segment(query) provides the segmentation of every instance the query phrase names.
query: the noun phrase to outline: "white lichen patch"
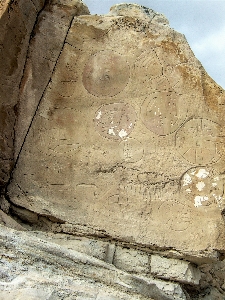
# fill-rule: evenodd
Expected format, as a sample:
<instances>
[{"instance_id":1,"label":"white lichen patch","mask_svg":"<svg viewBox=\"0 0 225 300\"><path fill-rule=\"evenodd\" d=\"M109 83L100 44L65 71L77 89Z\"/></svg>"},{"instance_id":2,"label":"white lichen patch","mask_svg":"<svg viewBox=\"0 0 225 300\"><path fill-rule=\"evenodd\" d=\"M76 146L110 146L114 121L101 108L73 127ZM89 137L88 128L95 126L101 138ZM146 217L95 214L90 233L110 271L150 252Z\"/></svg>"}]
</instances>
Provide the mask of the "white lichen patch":
<instances>
[{"instance_id":1,"label":"white lichen patch","mask_svg":"<svg viewBox=\"0 0 225 300\"><path fill-rule=\"evenodd\" d=\"M213 182L212 185L214 187L218 186L217 185L217 183Z\"/></svg>"},{"instance_id":2,"label":"white lichen patch","mask_svg":"<svg viewBox=\"0 0 225 300\"><path fill-rule=\"evenodd\" d=\"M196 189L197 187L198 191L202 191L204 189L205 185L206 184L202 181L198 182L196 185Z\"/></svg>"},{"instance_id":3,"label":"white lichen patch","mask_svg":"<svg viewBox=\"0 0 225 300\"><path fill-rule=\"evenodd\" d=\"M203 169L199 169L198 173L194 175L197 177L201 179L207 178L209 174L209 172L207 170Z\"/></svg>"},{"instance_id":4,"label":"white lichen patch","mask_svg":"<svg viewBox=\"0 0 225 300\"><path fill-rule=\"evenodd\" d=\"M218 176L214 178L214 181L219 181L219 177Z\"/></svg>"},{"instance_id":5,"label":"white lichen patch","mask_svg":"<svg viewBox=\"0 0 225 300\"><path fill-rule=\"evenodd\" d=\"M209 200L208 196L196 196L194 200L195 201L194 206L197 207L202 206L202 202Z\"/></svg>"},{"instance_id":6,"label":"white lichen patch","mask_svg":"<svg viewBox=\"0 0 225 300\"><path fill-rule=\"evenodd\" d=\"M109 128L108 132L110 135L114 135L115 136L116 135L114 131L114 128Z\"/></svg>"},{"instance_id":7,"label":"white lichen patch","mask_svg":"<svg viewBox=\"0 0 225 300\"><path fill-rule=\"evenodd\" d=\"M190 189L186 189L187 194L188 193L191 193L193 191Z\"/></svg>"},{"instance_id":8,"label":"white lichen patch","mask_svg":"<svg viewBox=\"0 0 225 300\"><path fill-rule=\"evenodd\" d=\"M123 138L127 136L128 135L126 131L123 129L118 133L120 134L118 134L120 138Z\"/></svg>"},{"instance_id":9,"label":"white lichen patch","mask_svg":"<svg viewBox=\"0 0 225 300\"><path fill-rule=\"evenodd\" d=\"M184 176L183 181L183 186L184 186L188 185L192 183L192 179L189 174L186 173Z\"/></svg>"},{"instance_id":10,"label":"white lichen patch","mask_svg":"<svg viewBox=\"0 0 225 300\"><path fill-rule=\"evenodd\" d=\"M102 114L102 113L103 112L99 111L96 117L97 121L98 120L101 118Z\"/></svg>"}]
</instances>

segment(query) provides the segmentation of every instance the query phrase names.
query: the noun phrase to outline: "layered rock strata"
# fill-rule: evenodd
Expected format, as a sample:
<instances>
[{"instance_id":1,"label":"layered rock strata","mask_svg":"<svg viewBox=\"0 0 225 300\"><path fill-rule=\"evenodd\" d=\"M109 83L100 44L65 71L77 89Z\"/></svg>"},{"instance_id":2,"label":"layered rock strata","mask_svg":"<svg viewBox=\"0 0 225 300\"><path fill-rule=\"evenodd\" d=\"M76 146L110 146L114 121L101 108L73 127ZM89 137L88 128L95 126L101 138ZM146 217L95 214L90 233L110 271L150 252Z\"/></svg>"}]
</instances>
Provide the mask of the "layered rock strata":
<instances>
[{"instance_id":1,"label":"layered rock strata","mask_svg":"<svg viewBox=\"0 0 225 300\"><path fill-rule=\"evenodd\" d=\"M225 247L224 212L225 205L224 190L224 134L225 92L207 74L201 64L195 57L183 35L173 30L164 16L150 9L132 4L123 4L112 7L109 14L104 16L90 15L87 7L80 1L21 2L2 2L0 23L2 80L0 93L1 101L0 154L2 195L0 199L0 225L1 242L2 264L0 290L2 299L14 299L16 294L34 299L127 299L225 299L224 259ZM56 288L56 282L60 282L64 278L65 282Z\"/></svg>"}]
</instances>

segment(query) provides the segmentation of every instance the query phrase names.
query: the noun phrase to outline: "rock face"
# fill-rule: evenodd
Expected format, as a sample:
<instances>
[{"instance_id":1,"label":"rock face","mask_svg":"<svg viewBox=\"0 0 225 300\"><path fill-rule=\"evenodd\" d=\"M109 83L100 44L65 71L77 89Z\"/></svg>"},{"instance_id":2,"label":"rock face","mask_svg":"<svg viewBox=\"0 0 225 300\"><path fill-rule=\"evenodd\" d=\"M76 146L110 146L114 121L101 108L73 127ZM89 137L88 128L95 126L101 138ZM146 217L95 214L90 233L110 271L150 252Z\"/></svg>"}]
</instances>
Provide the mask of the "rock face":
<instances>
[{"instance_id":1,"label":"rock face","mask_svg":"<svg viewBox=\"0 0 225 300\"><path fill-rule=\"evenodd\" d=\"M76 299L218 299L224 299L224 266L222 262L225 251L225 235L223 213L225 207L224 188L224 136L225 92L206 73L200 62L196 59L184 36L170 28L166 18L150 9L133 4L124 4L113 6L107 16L91 16L82 1L51 1L47 3L32 2L28 5L21 1L13 3L3 2L0 27L2 43L2 74L0 118L0 141L2 165L1 185L6 191L0 200L0 223L14 229L1 228L2 247L5 283L0 286L3 299L15 299L12 288L21 294L21 298L44 299ZM25 228L29 230L39 230L51 232L53 238L28 232L16 232ZM46 280L49 288L43 291L44 277L55 272L57 263L61 266L52 279ZM70 235L81 238L81 243L69 242L72 248L71 252L66 244ZM63 277L68 281L57 290L53 285ZM28 256L28 270L21 268ZM71 280L75 282L70 288L70 296L66 293ZM86 291L77 287L85 284L89 287ZM34 12L26 16L30 4ZM8 217L9 212L21 225ZM33 280L40 283L33 289ZM12 48L12 38L15 34L16 38ZM12 27L18 21L21 27ZM16 256L10 261L10 253ZM33 246L39 251L32 253ZM5 51L10 53L5 60ZM9 254L7 246L13 249Z\"/></svg>"},{"instance_id":2,"label":"rock face","mask_svg":"<svg viewBox=\"0 0 225 300\"><path fill-rule=\"evenodd\" d=\"M52 70L43 69L44 75L40 77L41 59L40 48L43 32L56 16L58 21L58 11L41 18L39 29L30 47L30 55L25 68L26 75L21 93L22 105L29 106L20 112L16 128L18 141L15 146L19 149L25 132L26 138L13 173L13 177L8 189L8 195L13 203L40 214L50 215L70 224L88 227L96 231L104 231L107 236L150 246L171 247L183 250L204 250L208 248L223 249L225 244L224 233L224 223L221 213L223 205L224 166L223 162L224 94L218 86L211 89L210 80L191 51L184 37L170 28L167 21L152 11L135 5L114 6L108 16L80 16L74 18L69 28L69 21L66 17L67 25L60 26L61 33L54 31L59 38L55 39L50 26L49 30L48 51L43 51L47 60L52 57L54 68L50 81Z\"/></svg>"},{"instance_id":3,"label":"rock face","mask_svg":"<svg viewBox=\"0 0 225 300\"><path fill-rule=\"evenodd\" d=\"M8 182L13 165L14 147L14 140L15 136L14 131L14 127L17 115L17 107L20 82L23 75L23 71L29 44L30 36L38 14L44 5L43 1L35 1L33 2L29 0L14 1L2 0L0 6L0 75L1 79L0 92L0 164L0 189Z\"/></svg>"},{"instance_id":4,"label":"rock face","mask_svg":"<svg viewBox=\"0 0 225 300\"><path fill-rule=\"evenodd\" d=\"M62 48L67 31L72 18L76 15L89 13L87 8L80 0L68 1L50 1L46 5L44 0L27 1L25 0L13 1L3 0L0 5L0 66L1 64L0 72L1 78L0 95L1 99L0 108L0 188L3 188L8 181L13 167L38 104L51 76L52 71Z\"/></svg>"}]
</instances>

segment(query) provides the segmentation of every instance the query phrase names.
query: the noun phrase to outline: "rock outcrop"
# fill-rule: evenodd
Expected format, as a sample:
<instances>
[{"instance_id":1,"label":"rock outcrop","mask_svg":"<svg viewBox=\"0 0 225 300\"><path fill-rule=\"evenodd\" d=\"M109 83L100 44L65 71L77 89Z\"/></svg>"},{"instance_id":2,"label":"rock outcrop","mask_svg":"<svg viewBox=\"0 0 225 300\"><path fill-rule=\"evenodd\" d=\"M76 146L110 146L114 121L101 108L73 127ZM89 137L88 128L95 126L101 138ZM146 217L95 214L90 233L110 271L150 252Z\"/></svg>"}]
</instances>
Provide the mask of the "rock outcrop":
<instances>
[{"instance_id":1,"label":"rock outcrop","mask_svg":"<svg viewBox=\"0 0 225 300\"><path fill-rule=\"evenodd\" d=\"M225 299L224 270L225 236L224 217L225 143L224 134L225 92L208 75L191 50L184 36L170 28L168 20L162 15L150 9L134 4L122 4L112 7L108 15L92 16L81 0L43 2L22 0L17 2L3 2L0 22L1 68L0 146L1 182L0 214L1 260L0 299L15 299L15 294L24 299Z\"/></svg>"}]
</instances>

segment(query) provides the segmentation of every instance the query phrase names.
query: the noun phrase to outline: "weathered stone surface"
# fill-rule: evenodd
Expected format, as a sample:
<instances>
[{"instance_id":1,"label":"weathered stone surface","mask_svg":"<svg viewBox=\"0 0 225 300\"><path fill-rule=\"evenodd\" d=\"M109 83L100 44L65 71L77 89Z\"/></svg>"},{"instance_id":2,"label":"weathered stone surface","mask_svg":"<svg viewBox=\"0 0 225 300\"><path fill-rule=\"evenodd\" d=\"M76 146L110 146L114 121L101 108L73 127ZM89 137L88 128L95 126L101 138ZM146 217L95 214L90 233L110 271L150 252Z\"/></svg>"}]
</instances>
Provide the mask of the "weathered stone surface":
<instances>
[{"instance_id":1,"label":"weathered stone surface","mask_svg":"<svg viewBox=\"0 0 225 300\"><path fill-rule=\"evenodd\" d=\"M75 15L85 14L89 12L86 6L80 0L68 1L48 1L45 6L45 0L26 1L28 0L8 1L5 0L1 2L0 11L0 74L1 78L0 91L0 187L3 187L8 181L14 162L17 157L34 114L43 92L50 78L53 69L63 45L66 34L70 26L71 21Z\"/></svg>"},{"instance_id":2,"label":"weathered stone surface","mask_svg":"<svg viewBox=\"0 0 225 300\"><path fill-rule=\"evenodd\" d=\"M9 213L10 204L5 198L2 194L0 197L0 209L7 214Z\"/></svg>"},{"instance_id":3,"label":"weathered stone surface","mask_svg":"<svg viewBox=\"0 0 225 300\"><path fill-rule=\"evenodd\" d=\"M131 299L224 299L224 270L225 234L223 212L225 208L224 188L225 172L224 154L225 93L206 73L199 61L195 58L184 36L171 29L166 18L150 9L132 4L124 4L113 6L107 16L90 16L88 9L80 0L28 1L1 1L0 8L0 63L1 67L0 104L0 184L3 188L8 181L7 189L0 191L0 223L22 232L0 226L0 299L96 299L100 300Z\"/></svg>"},{"instance_id":4,"label":"weathered stone surface","mask_svg":"<svg viewBox=\"0 0 225 300\"><path fill-rule=\"evenodd\" d=\"M148 255L136 250L132 249L128 249L120 247L117 247L115 251L113 262L113 263L117 268L125 270L129 272L133 272L145 274L145 273L149 273L149 257Z\"/></svg>"},{"instance_id":5,"label":"weathered stone surface","mask_svg":"<svg viewBox=\"0 0 225 300\"><path fill-rule=\"evenodd\" d=\"M39 239L31 233L25 232L14 231L0 225L0 247L2 255L0 263L4 265L0 270L1 281L0 283L1 299L13 299L18 292L20 298L29 297L36 299L59 299L60 294L68 297L70 294L71 299L76 299L75 296L79 299L105 299L104 295L110 299L132 299L158 299L163 300L182 299L186 299L185 295L181 288L178 284L170 283L159 280L132 275L118 269L113 266L88 255L58 245L49 241ZM47 288L43 287L47 284Z\"/></svg>"},{"instance_id":6,"label":"weathered stone surface","mask_svg":"<svg viewBox=\"0 0 225 300\"><path fill-rule=\"evenodd\" d=\"M224 149L223 134L224 122L224 91L210 79L199 62L194 56L183 35L176 32L157 14L136 5L124 5L113 8L108 16L83 16L75 17L65 39L59 59L53 55L53 61L57 60L52 77L45 91L26 138L8 191L11 201L39 214L50 215L90 232L105 232L106 236L149 246L170 247L187 251L202 251L206 249L223 249L225 244L224 231L224 222L220 211L224 205L223 193ZM32 72L33 81L39 76L38 68ZM36 93L30 84L29 94ZM42 38L37 32L34 38ZM138 11L138 19L133 11Z\"/></svg>"},{"instance_id":7,"label":"weathered stone surface","mask_svg":"<svg viewBox=\"0 0 225 300\"><path fill-rule=\"evenodd\" d=\"M0 224L6 226L10 228L14 228L13 229L25 231L26 229L16 222L16 221L6 214L1 210L0 211Z\"/></svg>"},{"instance_id":8,"label":"weathered stone surface","mask_svg":"<svg viewBox=\"0 0 225 300\"><path fill-rule=\"evenodd\" d=\"M1 1L0 12L0 76L1 80L0 87L0 188L8 182L13 163L14 149L14 127L17 114L16 105L18 101L19 87L23 72L30 36L38 13L43 7L43 1L36 1L37 8L31 0L6 1Z\"/></svg>"},{"instance_id":9,"label":"weathered stone surface","mask_svg":"<svg viewBox=\"0 0 225 300\"><path fill-rule=\"evenodd\" d=\"M151 269L151 273L157 277L171 280L178 281L188 284L193 284L198 285L201 278L201 274L200 270L193 266L190 262L178 260L176 259L170 259L158 256L159 255L152 255L151 258L151 264L150 262Z\"/></svg>"},{"instance_id":10,"label":"weathered stone surface","mask_svg":"<svg viewBox=\"0 0 225 300\"><path fill-rule=\"evenodd\" d=\"M87 7L80 0L66 1L51 1L39 15L37 22L34 29L34 34L30 41L27 60L25 66L23 79L21 83L18 108L18 115L16 127L15 146L15 158L17 157L36 110L51 77L55 66L65 42L65 39L70 28L74 16L85 14L89 14Z\"/></svg>"}]
</instances>

